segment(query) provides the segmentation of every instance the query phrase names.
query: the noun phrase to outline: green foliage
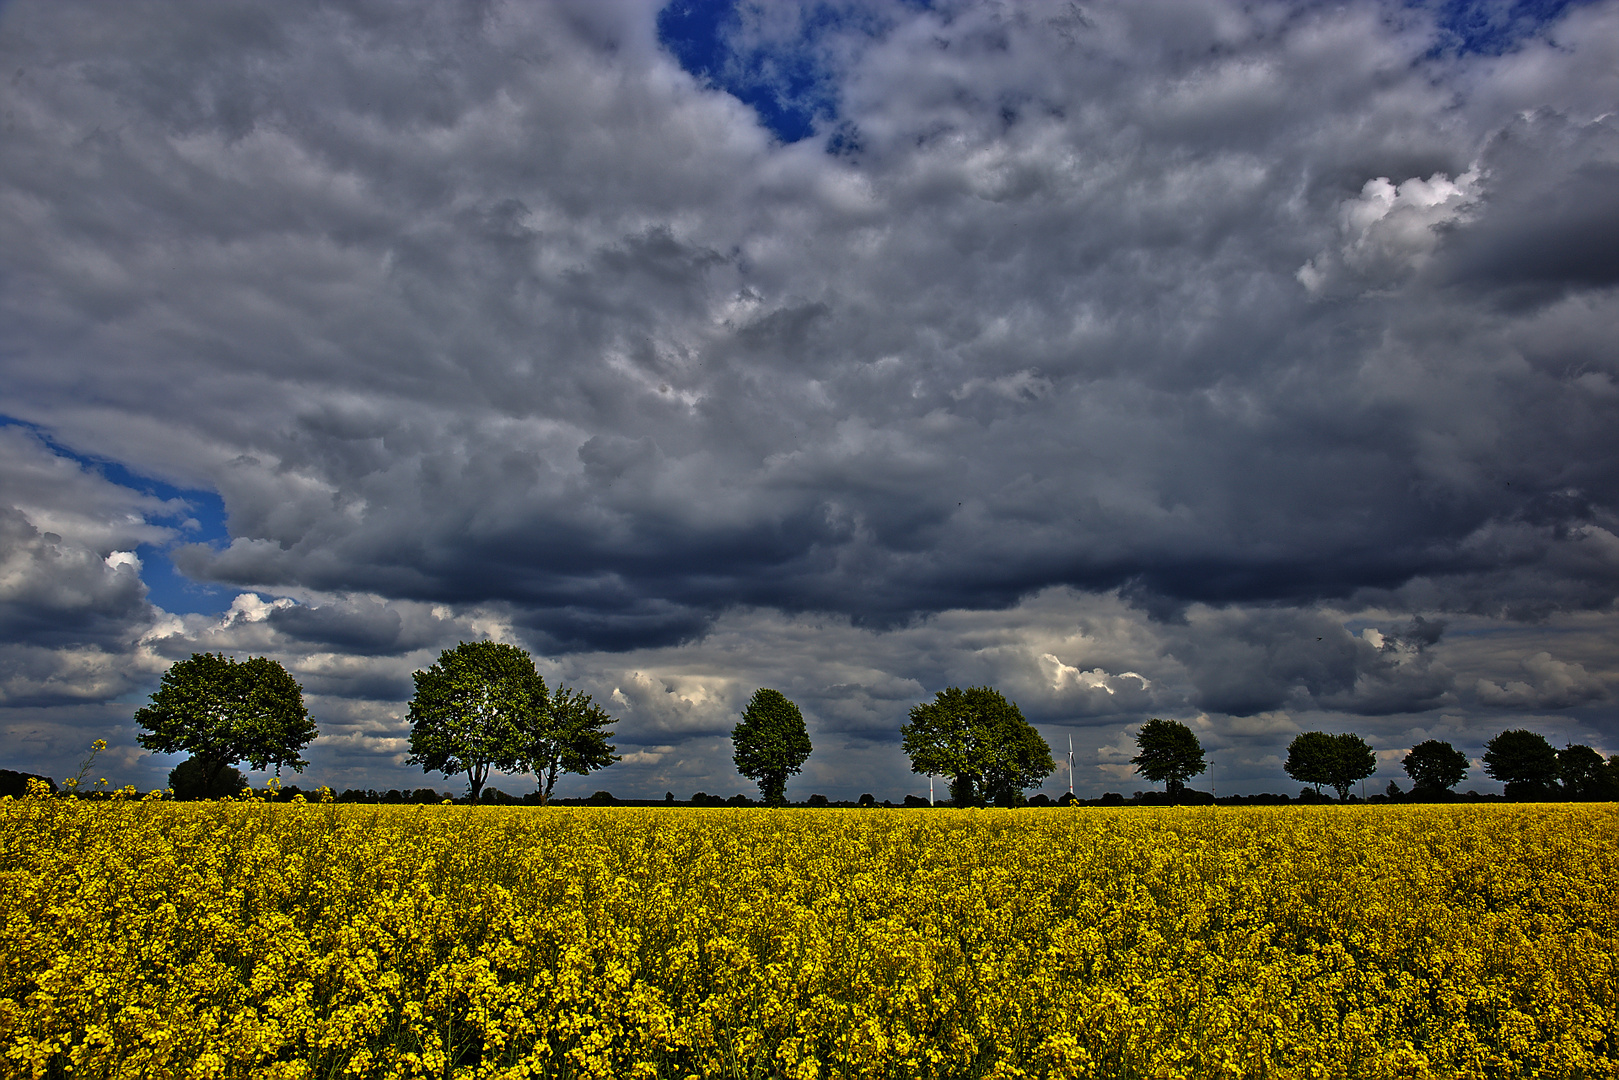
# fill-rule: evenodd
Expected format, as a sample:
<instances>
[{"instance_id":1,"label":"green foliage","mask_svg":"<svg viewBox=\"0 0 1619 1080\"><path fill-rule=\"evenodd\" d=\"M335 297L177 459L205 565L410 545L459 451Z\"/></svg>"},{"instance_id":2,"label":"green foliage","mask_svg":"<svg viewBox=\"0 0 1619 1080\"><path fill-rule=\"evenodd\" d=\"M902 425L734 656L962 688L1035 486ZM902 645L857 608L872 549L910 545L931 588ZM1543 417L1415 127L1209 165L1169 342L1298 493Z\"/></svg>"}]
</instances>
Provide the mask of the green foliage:
<instances>
[{"instance_id":1,"label":"green foliage","mask_svg":"<svg viewBox=\"0 0 1619 1080\"><path fill-rule=\"evenodd\" d=\"M1295 780L1313 785L1318 794L1323 783L1334 789L1340 801L1346 799L1350 788L1358 781L1374 774L1377 766L1375 753L1370 745L1357 735L1350 733L1334 735L1323 732L1307 732L1298 736L1290 743L1284 769Z\"/></svg>"},{"instance_id":2,"label":"green foliage","mask_svg":"<svg viewBox=\"0 0 1619 1080\"><path fill-rule=\"evenodd\" d=\"M1168 794L1175 795L1181 790L1186 780L1205 771L1207 767L1203 749L1195 734L1183 723L1153 718L1143 726L1137 737L1139 754L1130 761L1141 775L1151 782L1165 782Z\"/></svg>"},{"instance_id":3,"label":"green foliage","mask_svg":"<svg viewBox=\"0 0 1619 1080\"><path fill-rule=\"evenodd\" d=\"M299 751L319 734L305 707L300 686L280 663L259 656L240 663L221 654L201 653L171 665L149 704L134 715L136 724L147 731L137 739L141 747L161 753L187 753L199 761L207 777L206 790L213 790L227 767L244 760L256 769L289 767L299 773L308 763L299 757Z\"/></svg>"},{"instance_id":4,"label":"green foliage","mask_svg":"<svg viewBox=\"0 0 1619 1080\"><path fill-rule=\"evenodd\" d=\"M235 797L248 788L249 784L246 776L234 767L226 767L213 776L209 775L206 763L200 758L190 757L169 772L168 785L177 800L219 799Z\"/></svg>"},{"instance_id":5,"label":"green foliage","mask_svg":"<svg viewBox=\"0 0 1619 1080\"><path fill-rule=\"evenodd\" d=\"M983 686L963 690L954 686L938 692L934 701L914 705L902 730L902 747L912 763L912 772L950 776L952 797L957 806L981 805L989 799L1002 806L1011 806L1023 789L1037 784L1056 769L1048 744L1024 718L1017 706L991 687Z\"/></svg>"},{"instance_id":6,"label":"green foliage","mask_svg":"<svg viewBox=\"0 0 1619 1080\"><path fill-rule=\"evenodd\" d=\"M777 690L761 688L754 693L743 713L742 719L732 730L735 766L740 774L758 783L762 803L769 806L785 805L785 785L789 776L800 772L812 749L803 718L798 707Z\"/></svg>"},{"instance_id":7,"label":"green foliage","mask_svg":"<svg viewBox=\"0 0 1619 1080\"><path fill-rule=\"evenodd\" d=\"M1614 782L1614 777L1609 765L1598 752L1588 746L1571 744L1557 752L1559 780L1565 797L1577 801L1605 801L1619 798L1619 791Z\"/></svg>"},{"instance_id":8,"label":"green foliage","mask_svg":"<svg viewBox=\"0 0 1619 1080\"><path fill-rule=\"evenodd\" d=\"M528 750L523 734L544 727L550 695L529 654L518 646L490 641L460 642L455 649L444 650L436 664L414 673L415 690L407 716L411 726L409 763L448 775L467 773L472 801L476 802L492 768L512 767Z\"/></svg>"},{"instance_id":9,"label":"green foliage","mask_svg":"<svg viewBox=\"0 0 1619 1080\"><path fill-rule=\"evenodd\" d=\"M1414 785L1413 792L1418 795L1445 792L1454 787L1465 778L1469 763L1467 757L1447 742L1430 739L1416 745L1404 758L1402 764Z\"/></svg>"},{"instance_id":10,"label":"green foliage","mask_svg":"<svg viewBox=\"0 0 1619 1080\"><path fill-rule=\"evenodd\" d=\"M518 715L514 722L514 740L497 760L501 768L512 771L531 771L537 776L539 803L543 806L550 801L558 776L563 773L586 775L619 759L608 741L614 733L604 727L613 720L588 694L560 686L543 707Z\"/></svg>"},{"instance_id":11,"label":"green foliage","mask_svg":"<svg viewBox=\"0 0 1619 1080\"><path fill-rule=\"evenodd\" d=\"M1560 794L1557 784L1559 773L1557 752L1541 734L1524 729L1515 729L1498 734L1487 743L1483 758L1486 774L1505 784L1505 794L1509 799L1544 800Z\"/></svg>"}]
</instances>

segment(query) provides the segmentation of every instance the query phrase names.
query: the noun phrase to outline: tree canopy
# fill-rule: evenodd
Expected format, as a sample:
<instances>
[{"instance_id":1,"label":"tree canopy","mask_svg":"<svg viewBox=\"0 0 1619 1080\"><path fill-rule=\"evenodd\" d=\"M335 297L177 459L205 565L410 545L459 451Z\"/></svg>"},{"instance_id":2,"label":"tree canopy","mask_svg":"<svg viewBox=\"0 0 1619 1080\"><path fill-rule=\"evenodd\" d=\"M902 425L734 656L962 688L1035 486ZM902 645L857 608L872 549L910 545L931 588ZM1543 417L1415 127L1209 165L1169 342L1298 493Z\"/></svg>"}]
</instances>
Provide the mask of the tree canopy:
<instances>
[{"instance_id":1,"label":"tree canopy","mask_svg":"<svg viewBox=\"0 0 1619 1080\"><path fill-rule=\"evenodd\" d=\"M1600 754L1589 746L1571 744L1557 751L1558 775L1565 798L1578 801L1605 801L1619 798L1619 785L1615 784L1614 771L1609 762L1604 760Z\"/></svg>"},{"instance_id":2,"label":"tree canopy","mask_svg":"<svg viewBox=\"0 0 1619 1080\"><path fill-rule=\"evenodd\" d=\"M226 767L210 778L204 762L199 758L191 757L182 762L168 773L168 786L177 800L189 800L230 798L238 795L248 788L248 778L234 767Z\"/></svg>"},{"instance_id":3,"label":"tree canopy","mask_svg":"<svg viewBox=\"0 0 1619 1080\"><path fill-rule=\"evenodd\" d=\"M1429 739L1417 744L1407 753L1402 762L1405 771L1413 782L1415 794L1447 792L1465 778L1469 763L1467 757L1447 742Z\"/></svg>"},{"instance_id":4,"label":"tree canopy","mask_svg":"<svg viewBox=\"0 0 1619 1080\"><path fill-rule=\"evenodd\" d=\"M953 802L958 806L980 805L991 799L998 805L1012 805L1021 791L1040 782L1056 769L1047 742L1023 717L1017 705L989 686L964 689L950 687L937 693L935 700L914 706L901 730L903 750L911 760L913 772L950 776Z\"/></svg>"},{"instance_id":5,"label":"tree canopy","mask_svg":"<svg viewBox=\"0 0 1619 1080\"><path fill-rule=\"evenodd\" d=\"M215 790L226 767L245 760L255 769L288 767L299 773L308 764L298 753L319 734L305 707L300 686L280 663L260 656L241 662L222 654L194 653L189 659L176 662L164 673L159 689L151 695L151 703L135 713L134 721L147 732L137 738L142 748L163 753L189 753L200 763L205 779L204 790Z\"/></svg>"},{"instance_id":6,"label":"tree canopy","mask_svg":"<svg viewBox=\"0 0 1619 1080\"><path fill-rule=\"evenodd\" d=\"M789 776L799 773L812 750L804 720L798 707L776 689L760 688L752 696L739 722L732 730L733 760L739 773L758 784L762 802L771 807L785 804L785 785Z\"/></svg>"},{"instance_id":7,"label":"tree canopy","mask_svg":"<svg viewBox=\"0 0 1619 1080\"><path fill-rule=\"evenodd\" d=\"M547 700L543 709L532 710L516 718L514 740L496 762L503 770L532 772L536 775L540 805L550 802L559 774L566 773L585 775L618 761L614 746L608 743L614 732L604 729L613 720L601 707L593 703L591 695L565 687L559 687Z\"/></svg>"},{"instance_id":8,"label":"tree canopy","mask_svg":"<svg viewBox=\"0 0 1619 1080\"><path fill-rule=\"evenodd\" d=\"M1334 735L1323 732L1306 732L1298 736L1290 743L1284 769L1295 780L1313 785L1318 793L1323 784L1333 788L1340 801L1346 799L1350 788L1358 781L1374 774L1376 770L1376 757L1372 747L1357 735L1350 733Z\"/></svg>"},{"instance_id":9,"label":"tree canopy","mask_svg":"<svg viewBox=\"0 0 1619 1080\"><path fill-rule=\"evenodd\" d=\"M1483 757L1485 770L1488 775L1504 784L1506 797L1514 799L1547 799L1559 794L1558 781L1559 773L1557 752L1543 735L1524 729L1515 729L1500 733L1487 743Z\"/></svg>"},{"instance_id":10,"label":"tree canopy","mask_svg":"<svg viewBox=\"0 0 1619 1080\"><path fill-rule=\"evenodd\" d=\"M525 747L524 732L542 731L548 722L549 693L529 654L518 646L490 641L462 642L455 648L443 651L437 663L414 673L415 692L409 706L411 763L448 775L467 773L472 801L477 800L492 768L510 768L533 747Z\"/></svg>"},{"instance_id":11,"label":"tree canopy","mask_svg":"<svg viewBox=\"0 0 1619 1080\"><path fill-rule=\"evenodd\" d=\"M1205 771L1207 767L1200 742L1188 726L1180 722L1153 718L1148 721L1137 735L1138 755L1130 760L1142 776L1152 783L1165 782L1168 794L1178 794L1188 779Z\"/></svg>"}]
</instances>

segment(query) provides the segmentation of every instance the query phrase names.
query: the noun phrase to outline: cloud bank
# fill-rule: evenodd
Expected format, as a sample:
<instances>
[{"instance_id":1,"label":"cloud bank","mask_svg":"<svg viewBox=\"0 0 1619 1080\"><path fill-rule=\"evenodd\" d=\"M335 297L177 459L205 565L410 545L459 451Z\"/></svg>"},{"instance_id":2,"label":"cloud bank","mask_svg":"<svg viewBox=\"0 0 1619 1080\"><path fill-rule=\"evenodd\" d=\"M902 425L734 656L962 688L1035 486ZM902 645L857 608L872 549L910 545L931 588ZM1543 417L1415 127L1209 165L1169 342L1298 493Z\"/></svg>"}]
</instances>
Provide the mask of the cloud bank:
<instances>
[{"instance_id":1,"label":"cloud bank","mask_svg":"<svg viewBox=\"0 0 1619 1080\"><path fill-rule=\"evenodd\" d=\"M753 687L776 685L806 708L820 748L805 779L832 795L913 785L896 741L907 708L945 685L995 682L1052 736L1085 742L1084 785L1129 785L1118 751L1149 714L1195 721L1228 788L1285 789L1275 754L1298 729L1361 729L1389 750L1445 736L1472 753L1504 725L1618 750L1619 556L1619 4L1568 5L1546 21L1465 20L1455 10L1375 4L843 4L463 3L407 13L387 4L13 3L0 10L0 370L12 423L0 431L0 692L16 764L60 773L84 741L113 731L135 771L168 767L134 752L128 718L168 661L203 648L274 654L299 673L325 734L312 759L331 781L399 786L409 672L468 635L516 639L616 711L627 761L586 785L739 789L724 736ZM172 612L152 599L155 571L223 589L214 610ZM218 493L225 520L210 532L180 491Z\"/></svg>"}]
</instances>

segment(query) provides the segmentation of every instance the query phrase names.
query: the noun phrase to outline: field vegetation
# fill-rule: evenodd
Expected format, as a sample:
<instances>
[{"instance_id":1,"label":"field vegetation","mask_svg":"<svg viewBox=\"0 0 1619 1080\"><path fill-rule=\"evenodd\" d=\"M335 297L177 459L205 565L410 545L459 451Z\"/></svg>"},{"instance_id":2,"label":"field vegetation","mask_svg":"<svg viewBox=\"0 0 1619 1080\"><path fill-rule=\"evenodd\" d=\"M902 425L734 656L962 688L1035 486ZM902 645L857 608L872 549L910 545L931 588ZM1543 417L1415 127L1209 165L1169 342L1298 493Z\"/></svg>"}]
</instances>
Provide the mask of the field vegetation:
<instances>
[{"instance_id":1,"label":"field vegetation","mask_svg":"<svg viewBox=\"0 0 1619 1080\"><path fill-rule=\"evenodd\" d=\"M425 1077L1610 1077L1619 1072L1619 808L1601 804L901 811L413 806L35 798L0 802L0 1065L6 1076Z\"/></svg>"}]
</instances>

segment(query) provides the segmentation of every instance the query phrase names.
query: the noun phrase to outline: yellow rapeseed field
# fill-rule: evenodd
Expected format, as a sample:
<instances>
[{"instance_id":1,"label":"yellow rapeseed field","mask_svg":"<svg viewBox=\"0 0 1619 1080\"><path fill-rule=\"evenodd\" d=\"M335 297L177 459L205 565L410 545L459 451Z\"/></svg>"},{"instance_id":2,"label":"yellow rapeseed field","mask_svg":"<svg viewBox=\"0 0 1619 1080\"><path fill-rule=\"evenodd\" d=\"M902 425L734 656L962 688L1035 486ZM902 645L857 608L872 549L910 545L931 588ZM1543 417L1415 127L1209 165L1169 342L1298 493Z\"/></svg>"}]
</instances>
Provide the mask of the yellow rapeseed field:
<instances>
[{"instance_id":1,"label":"yellow rapeseed field","mask_svg":"<svg viewBox=\"0 0 1619 1080\"><path fill-rule=\"evenodd\" d=\"M1619 1074L1619 811L1612 806L1339 807L877 811L396 807L251 802L187 804L33 798L0 804L0 1048L6 1077L258 1077L1612 1077Z\"/></svg>"}]
</instances>

